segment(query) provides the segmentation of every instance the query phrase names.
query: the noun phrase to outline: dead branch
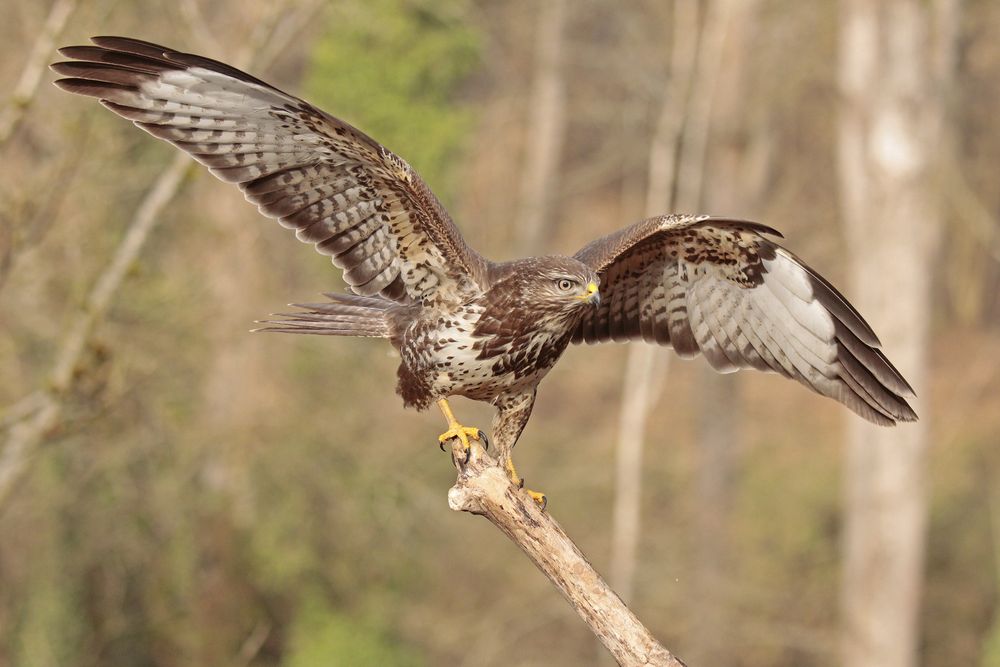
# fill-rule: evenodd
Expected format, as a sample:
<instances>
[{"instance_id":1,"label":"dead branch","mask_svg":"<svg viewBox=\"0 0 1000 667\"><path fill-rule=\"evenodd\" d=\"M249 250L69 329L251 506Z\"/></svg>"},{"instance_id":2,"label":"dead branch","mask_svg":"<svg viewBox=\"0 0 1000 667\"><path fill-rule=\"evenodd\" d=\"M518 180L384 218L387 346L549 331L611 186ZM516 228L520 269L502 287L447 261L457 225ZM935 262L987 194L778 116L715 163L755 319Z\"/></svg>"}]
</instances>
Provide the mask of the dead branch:
<instances>
[{"instance_id":1,"label":"dead branch","mask_svg":"<svg viewBox=\"0 0 1000 667\"><path fill-rule=\"evenodd\" d=\"M659 643L591 565L584 555L553 518L510 481L500 464L474 441L467 463L457 438L452 440L453 456L458 474L456 483L448 492L449 506L454 510L484 516L520 548L563 594L592 631L620 664L626 667L653 666L681 667L685 664Z\"/></svg>"},{"instance_id":2,"label":"dead branch","mask_svg":"<svg viewBox=\"0 0 1000 667\"><path fill-rule=\"evenodd\" d=\"M34 454L47 435L58 423L62 413L64 396L71 387L76 369L84 355L93 329L106 313L128 270L133 264L159 218L159 214L176 193L186 171L191 168L191 163L185 154L178 154L168 168L162 172L139 206L126 233L113 258L96 282L63 338L46 388L35 410L29 418L12 425L0 457L0 508L4 505L11 491L27 469Z\"/></svg>"},{"instance_id":3,"label":"dead branch","mask_svg":"<svg viewBox=\"0 0 1000 667\"><path fill-rule=\"evenodd\" d=\"M0 112L0 147L4 144L13 134L37 93L47 63L52 54L54 42L63 29L70 15L75 8L78 0L54 0L44 24L36 39L26 63L7 103Z\"/></svg>"}]
</instances>

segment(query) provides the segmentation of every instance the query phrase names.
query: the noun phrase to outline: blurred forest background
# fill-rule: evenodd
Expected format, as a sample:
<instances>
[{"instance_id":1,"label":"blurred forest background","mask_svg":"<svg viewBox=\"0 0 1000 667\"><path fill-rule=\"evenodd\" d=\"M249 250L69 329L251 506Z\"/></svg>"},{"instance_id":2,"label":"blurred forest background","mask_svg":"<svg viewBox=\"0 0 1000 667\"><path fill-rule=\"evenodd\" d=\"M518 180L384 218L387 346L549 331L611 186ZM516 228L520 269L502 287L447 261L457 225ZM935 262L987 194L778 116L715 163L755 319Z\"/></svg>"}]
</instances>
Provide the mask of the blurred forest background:
<instances>
[{"instance_id":1,"label":"blurred forest background","mask_svg":"<svg viewBox=\"0 0 1000 667\"><path fill-rule=\"evenodd\" d=\"M404 411L393 391L396 361L383 342L249 334L255 319L343 285L329 262L259 215L238 193L90 101L72 98L49 85L56 48L100 33L134 36L231 62L357 125L409 160L443 199L471 244L496 260L541 248L562 253L653 212L701 211L760 220L785 232L788 246L843 289L883 337L887 353L916 387L921 424L879 433L793 382L762 374L711 375L702 359L682 362L638 345L573 348L546 381L516 456L530 486L547 491L551 511L667 647L694 665L1000 665L1000 4L994 0L518 0L212 0L4 0L0 37L0 500L0 666L579 665L608 660L568 604L488 522L448 511L445 495L455 471L436 445L441 415ZM489 407L458 401L463 423L487 425Z\"/></svg>"}]
</instances>

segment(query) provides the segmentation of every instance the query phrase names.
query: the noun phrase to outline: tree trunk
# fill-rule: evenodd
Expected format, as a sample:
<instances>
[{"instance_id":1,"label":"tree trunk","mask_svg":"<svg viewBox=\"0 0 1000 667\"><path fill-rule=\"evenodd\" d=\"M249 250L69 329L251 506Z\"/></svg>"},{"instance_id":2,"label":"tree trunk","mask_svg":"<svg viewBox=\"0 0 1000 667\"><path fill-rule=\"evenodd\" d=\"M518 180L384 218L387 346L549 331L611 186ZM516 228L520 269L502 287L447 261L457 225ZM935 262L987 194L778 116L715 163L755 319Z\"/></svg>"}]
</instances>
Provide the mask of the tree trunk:
<instances>
[{"instance_id":1,"label":"tree trunk","mask_svg":"<svg viewBox=\"0 0 1000 667\"><path fill-rule=\"evenodd\" d=\"M556 185L566 123L565 108L565 88L562 73L563 37L567 0L541 0L536 42L535 74L529 109L530 116L524 169L521 186L521 199L517 230L517 244L521 253L527 255L538 254L548 240L548 228L552 226L551 205Z\"/></svg>"},{"instance_id":2,"label":"tree trunk","mask_svg":"<svg viewBox=\"0 0 1000 667\"><path fill-rule=\"evenodd\" d=\"M725 640L732 625L727 580L730 565L729 522L733 500L733 481L736 476L742 447L739 375L720 375L706 364L700 364L697 390L699 410L697 425L698 450L695 552L697 556L694 575L696 624L692 644L692 661L701 664L728 664L736 656L728 652ZM704 109L710 125L703 131L708 173L701 188L690 187L688 196L701 199L697 210L713 214L756 219L763 180L761 173L766 162L765 135L752 131L746 83L748 61L752 53L750 44L757 5L756 0L744 0L716 8L713 57L717 80L715 93Z\"/></svg>"},{"instance_id":3,"label":"tree trunk","mask_svg":"<svg viewBox=\"0 0 1000 667\"><path fill-rule=\"evenodd\" d=\"M935 32L931 11L922 0L842 0L839 77L843 105L839 120L839 168L852 274L852 299L880 334L886 351L920 394L927 394L927 360L933 256L940 225L933 170L944 113L942 52L950 49L951 36ZM842 587L843 663L855 666L906 667L916 664L917 632L925 542L926 505L925 458L928 442L928 417L918 399L915 406L923 421L885 430L852 416L847 433L844 556ZM954 3L949 2L943 15L954 11Z\"/></svg>"},{"instance_id":4,"label":"tree trunk","mask_svg":"<svg viewBox=\"0 0 1000 667\"><path fill-rule=\"evenodd\" d=\"M623 382L622 397L616 448L616 470L612 528L611 584L627 603L632 597L641 524L640 514L642 459L649 413L660 394L668 367L669 351L636 343L630 346ZM675 0L672 18L672 47L670 71L649 152L645 210L647 216L670 212L673 208L678 156L696 60L699 19L697 0Z\"/></svg>"}]
</instances>

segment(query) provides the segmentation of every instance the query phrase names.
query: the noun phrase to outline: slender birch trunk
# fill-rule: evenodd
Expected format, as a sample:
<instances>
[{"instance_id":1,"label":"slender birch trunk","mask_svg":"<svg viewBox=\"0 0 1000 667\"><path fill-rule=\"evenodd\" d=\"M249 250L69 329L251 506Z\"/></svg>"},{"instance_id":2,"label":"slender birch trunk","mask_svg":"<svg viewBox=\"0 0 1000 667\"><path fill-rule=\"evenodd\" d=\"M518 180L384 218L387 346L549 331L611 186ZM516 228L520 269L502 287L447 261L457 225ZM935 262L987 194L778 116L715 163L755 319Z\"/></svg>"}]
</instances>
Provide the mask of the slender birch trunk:
<instances>
[{"instance_id":1,"label":"slender birch trunk","mask_svg":"<svg viewBox=\"0 0 1000 667\"><path fill-rule=\"evenodd\" d=\"M699 406L697 425L698 449L695 553L697 557L694 575L696 594L692 596L696 619L691 654L694 664L727 664L736 657L727 648L726 638L733 623L727 577L731 564L729 536L734 484L742 448L742 436L738 376L719 374L703 363L699 368L697 393ZM754 21L758 5L757 0L743 0L731 6L725 42L718 47L718 83L710 114L711 126L706 134L709 173L705 178L701 210L708 213L755 219L761 195L763 143L768 139L760 132L752 132L746 81Z\"/></svg>"},{"instance_id":2,"label":"slender birch trunk","mask_svg":"<svg viewBox=\"0 0 1000 667\"><path fill-rule=\"evenodd\" d=\"M931 311L931 267L941 224L933 171L944 120L943 53L950 50L953 37L936 31L930 4L919 0L842 0L839 75L842 103L839 121L839 165L843 208L852 266L852 296L860 311L870 317L890 357L923 397L928 393L927 353ZM915 401L920 422L883 430L852 416L847 433L844 556L842 588L842 663L856 666L907 667L917 664L918 622L924 561L927 493L925 471L929 418L924 401ZM955 12L954 2L940 3L943 18Z\"/></svg>"},{"instance_id":3,"label":"slender birch trunk","mask_svg":"<svg viewBox=\"0 0 1000 667\"><path fill-rule=\"evenodd\" d=\"M623 381L622 402L616 444L616 466L612 532L611 585L627 603L633 594L640 526L641 475L643 455L649 412L655 404L666 377L669 352L649 345L631 345ZM670 71L648 157L648 179L645 208L647 216L671 211L676 183L677 161L696 60L699 21L697 0L674 0L672 47Z\"/></svg>"},{"instance_id":4,"label":"slender birch trunk","mask_svg":"<svg viewBox=\"0 0 1000 667\"><path fill-rule=\"evenodd\" d=\"M522 255L536 254L546 244L549 228L552 224L551 206L558 181L559 160L561 155L566 124L565 103L565 88L562 63L567 0L541 0L539 22L537 27L535 73L529 108L529 127L517 228L517 244Z\"/></svg>"}]
</instances>

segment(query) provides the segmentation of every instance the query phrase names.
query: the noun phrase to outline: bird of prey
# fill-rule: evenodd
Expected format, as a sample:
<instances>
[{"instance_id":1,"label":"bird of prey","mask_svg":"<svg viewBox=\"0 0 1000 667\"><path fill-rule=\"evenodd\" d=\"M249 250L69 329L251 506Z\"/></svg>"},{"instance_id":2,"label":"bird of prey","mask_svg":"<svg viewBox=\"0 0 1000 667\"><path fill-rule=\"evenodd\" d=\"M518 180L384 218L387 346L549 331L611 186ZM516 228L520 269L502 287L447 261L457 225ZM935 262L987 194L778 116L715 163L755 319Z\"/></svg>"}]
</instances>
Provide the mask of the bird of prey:
<instances>
[{"instance_id":1,"label":"bird of prey","mask_svg":"<svg viewBox=\"0 0 1000 667\"><path fill-rule=\"evenodd\" d=\"M480 429L460 425L447 402L452 395L493 403L492 440L512 482L523 487L510 454L529 418L539 383L571 343L642 341L672 347L682 358L701 354L721 373L750 368L779 373L841 403L871 422L886 426L917 419L906 399L913 390L880 350L879 340L864 319L834 287L770 237L782 235L765 225L742 220L690 215L665 215L644 220L590 243L573 256L546 256L496 263L471 248L431 190L404 160L353 126L250 75L218 61L126 37L94 37L93 45L65 47L59 53L72 60L53 64L62 90L97 98L105 107L191 155L221 180L236 184L260 212L292 230L343 270L350 294L328 294L327 302L298 305L301 310L269 323L269 331L386 338L400 353L397 390L405 405L423 409L437 403L449 424L439 441L458 438L467 452L473 440L487 441ZM527 492L544 507L543 494Z\"/></svg>"}]
</instances>

